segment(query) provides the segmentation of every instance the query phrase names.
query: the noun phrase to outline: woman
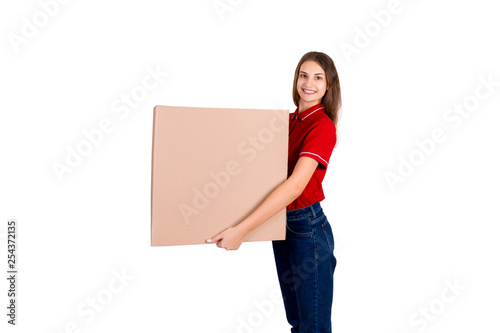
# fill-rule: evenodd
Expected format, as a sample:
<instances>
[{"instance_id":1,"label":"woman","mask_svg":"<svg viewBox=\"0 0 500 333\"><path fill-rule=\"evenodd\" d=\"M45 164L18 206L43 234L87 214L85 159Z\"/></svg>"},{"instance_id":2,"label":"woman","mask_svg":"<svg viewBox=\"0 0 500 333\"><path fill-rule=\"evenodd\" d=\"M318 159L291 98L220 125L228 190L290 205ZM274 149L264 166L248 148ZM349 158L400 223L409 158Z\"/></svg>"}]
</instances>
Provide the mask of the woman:
<instances>
[{"instance_id":1,"label":"woman","mask_svg":"<svg viewBox=\"0 0 500 333\"><path fill-rule=\"evenodd\" d=\"M276 188L256 210L236 226L228 228L207 241L227 250L237 250L247 234L286 207L287 221L286 239L272 242L279 282L284 302L287 319L292 327L291 332L331 332L331 315L333 292L333 275L336 265L336 259L333 253L334 247L334 240L331 227L319 203L325 198L322 185L330 157L337 141L336 128L341 102L341 93L338 74L333 61L328 55L320 52L308 52L300 60L296 68L293 86L293 99L297 109L289 117L288 178Z\"/></svg>"}]
</instances>

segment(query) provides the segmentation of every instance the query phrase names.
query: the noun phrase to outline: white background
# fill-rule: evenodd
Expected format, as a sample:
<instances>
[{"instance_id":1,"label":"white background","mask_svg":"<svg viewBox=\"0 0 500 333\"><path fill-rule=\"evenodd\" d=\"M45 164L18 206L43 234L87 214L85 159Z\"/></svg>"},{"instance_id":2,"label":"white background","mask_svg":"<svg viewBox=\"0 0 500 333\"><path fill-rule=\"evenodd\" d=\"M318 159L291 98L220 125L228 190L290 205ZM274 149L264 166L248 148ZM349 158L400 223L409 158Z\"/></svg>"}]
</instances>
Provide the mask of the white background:
<instances>
[{"instance_id":1,"label":"white background","mask_svg":"<svg viewBox=\"0 0 500 333\"><path fill-rule=\"evenodd\" d=\"M52 8L52 16L43 15L42 1L1 2L0 8L1 27L0 172L1 268L7 272L5 235L8 219L17 219L19 235L18 326L7 325L7 280L0 282L2 332L289 332L283 305L271 296L279 289L270 242L243 243L238 251L226 251L213 245L150 247L150 201L152 120L154 105L253 108L285 108L295 111L291 94L294 69L302 54L312 50L326 52L335 61L341 81L343 107L338 129L339 138L324 183L326 199L321 203L333 228L337 261L332 319L334 332L412 333L417 332L499 332L500 290L498 212L500 162L498 158L500 86L498 33L500 25L493 1L402 1L382 26L373 15L389 8L391 1L221 1L232 8L219 16L213 1L69 1ZM69 147L74 149L106 117L115 125L80 163L59 180L51 164L65 162ZM123 95L140 86L149 66L169 74L122 118L114 110ZM420 163L391 190L384 173L397 173L402 159L411 158ZM444 117L448 109L467 102L473 110L454 128ZM447 136L426 156L414 141L429 140L437 127ZM489 90L481 84L480 77L496 82ZM349 44L358 50L349 56L341 47ZM129 276L123 284L115 280L115 273ZM39 27L29 35L27 25L36 21ZM26 39L16 47L11 36ZM89 305L92 298L97 299L98 312ZM359 32L368 29L370 35L363 40ZM474 98L477 87L484 98ZM111 294L109 284L120 290Z\"/></svg>"}]
</instances>

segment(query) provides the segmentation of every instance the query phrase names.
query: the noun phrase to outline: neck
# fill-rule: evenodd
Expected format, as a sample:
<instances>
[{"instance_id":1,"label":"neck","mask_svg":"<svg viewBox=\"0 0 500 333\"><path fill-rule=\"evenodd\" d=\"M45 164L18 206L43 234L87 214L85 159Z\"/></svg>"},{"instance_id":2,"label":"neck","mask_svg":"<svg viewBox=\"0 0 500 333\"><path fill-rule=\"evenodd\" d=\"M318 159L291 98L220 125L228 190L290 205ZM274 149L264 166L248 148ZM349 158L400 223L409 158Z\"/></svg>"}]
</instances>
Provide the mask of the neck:
<instances>
[{"instance_id":1,"label":"neck","mask_svg":"<svg viewBox=\"0 0 500 333\"><path fill-rule=\"evenodd\" d=\"M300 113L322 102L321 101L322 100L317 101L307 102L299 101L298 112L299 113Z\"/></svg>"}]
</instances>

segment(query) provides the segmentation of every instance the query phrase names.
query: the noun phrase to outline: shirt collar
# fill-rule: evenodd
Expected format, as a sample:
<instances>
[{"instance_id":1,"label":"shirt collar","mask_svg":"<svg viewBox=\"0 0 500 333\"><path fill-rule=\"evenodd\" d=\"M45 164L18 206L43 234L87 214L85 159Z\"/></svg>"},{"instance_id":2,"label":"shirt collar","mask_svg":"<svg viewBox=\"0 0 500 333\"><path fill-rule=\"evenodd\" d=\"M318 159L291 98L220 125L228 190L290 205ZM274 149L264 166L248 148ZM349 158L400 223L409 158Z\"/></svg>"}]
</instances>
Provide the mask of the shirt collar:
<instances>
[{"instance_id":1,"label":"shirt collar","mask_svg":"<svg viewBox=\"0 0 500 333\"><path fill-rule=\"evenodd\" d=\"M321 103L317 104L304 111L299 113L298 110L298 106L296 109L291 118L295 119L297 116L299 120L303 122L313 118L313 117L321 112L325 112L320 110L324 110L324 105Z\"/></svg>"}]
</instances>

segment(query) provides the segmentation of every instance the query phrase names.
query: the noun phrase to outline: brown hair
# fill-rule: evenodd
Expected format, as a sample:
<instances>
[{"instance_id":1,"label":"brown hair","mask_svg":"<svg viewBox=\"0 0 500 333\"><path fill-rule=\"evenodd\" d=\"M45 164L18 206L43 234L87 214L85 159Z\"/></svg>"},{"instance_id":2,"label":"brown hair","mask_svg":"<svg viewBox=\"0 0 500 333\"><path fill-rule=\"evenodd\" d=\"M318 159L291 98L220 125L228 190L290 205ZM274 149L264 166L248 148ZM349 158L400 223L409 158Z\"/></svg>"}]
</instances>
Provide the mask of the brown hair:
<instances>
[{"instance_id":1,"label":"brown hair","mask_svg":"<svg viewBox=\"0 0 500 333\"><path fill-rule=\"evenodd\" d=\"M339 112L342 104L341 99L341 89L338 74L333 60L326 54L321 52L312 51L303 55L296 68L293 85L293 99L294 103L297 107L299 106L300 96L296 88L301 64L309 60L314 61L320 65L326 74L327 84L327 89L324 96L322 98L321 102L324 106L324 111L337 127Z\"/></svg>"}]
</instances>

